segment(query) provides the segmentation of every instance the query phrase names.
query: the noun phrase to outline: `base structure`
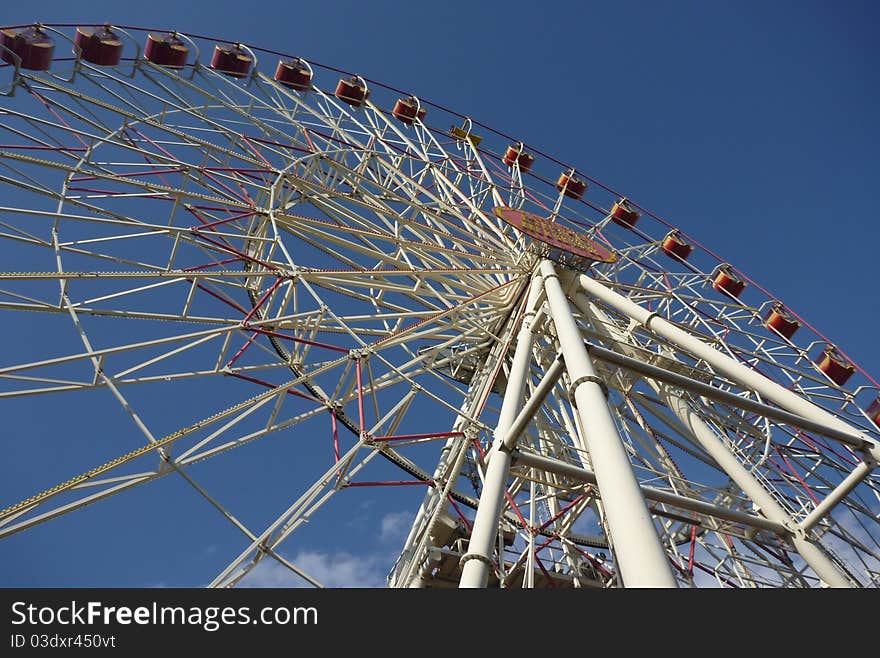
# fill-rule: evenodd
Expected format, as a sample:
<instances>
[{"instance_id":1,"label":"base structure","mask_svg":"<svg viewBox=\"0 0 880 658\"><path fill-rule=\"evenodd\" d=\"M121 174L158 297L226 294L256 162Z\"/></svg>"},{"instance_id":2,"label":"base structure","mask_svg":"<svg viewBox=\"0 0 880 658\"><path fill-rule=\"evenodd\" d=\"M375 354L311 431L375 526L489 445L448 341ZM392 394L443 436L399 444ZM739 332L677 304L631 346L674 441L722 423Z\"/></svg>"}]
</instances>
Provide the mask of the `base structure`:
<instances>
[{"instance_id":1,"label":"base structure","mask_svg":"<svg viewBox=\"0 0 880 658\"><path fill-rule=\"evenodd\" d=\"M790 583L842 587L861 586L824 544L816 528L875 467L878 447L870 438L823 409L760 374L700 338L653 313L591 276L570 272L545 259L536 265L523 301L516 339L510 341L506 386L491 446L477 463L483 484L473 525L451 516L446 500L436 498L420 512L434 521L419 537L417 522L391 578L392 586L481 588L486 587L675 587L692 582L699 535L725 536L729 557L741 550L731 536L774 548L788 565ZM753 467L749 468L715 419L694 403L707 400L821 436L861 455L861 461L806 514L795 514ZM656 446L658 460L669 465L665 487L645 484L644 466L636 461L631 435L621 432L621 421L608 393L613 388L635 398L638 386L648 392L639 394L658 409L654 412L701 450L704 462L727 480L728 496L710 499L684 478L669 453ZM566 451L553 443L542 427L550 403L568 431ZM601 533L585 538L571 531L591 509ZM555 542L559 547L549 569L537 554ZM669 347L648 353L637 331ZM692 521L687 533L672 534L670 519ZM584 544L609 550L614 560L591 557ZM676 563L683 544L689 544L689 572ZM551 520L540 523L535 519L539 498ZM727 389L711 381L723 375ZM677 354L688 355L698 366L683 361ZM647 429L651 425L637 412L638 419Z\"/></svg>"}]
</instances>

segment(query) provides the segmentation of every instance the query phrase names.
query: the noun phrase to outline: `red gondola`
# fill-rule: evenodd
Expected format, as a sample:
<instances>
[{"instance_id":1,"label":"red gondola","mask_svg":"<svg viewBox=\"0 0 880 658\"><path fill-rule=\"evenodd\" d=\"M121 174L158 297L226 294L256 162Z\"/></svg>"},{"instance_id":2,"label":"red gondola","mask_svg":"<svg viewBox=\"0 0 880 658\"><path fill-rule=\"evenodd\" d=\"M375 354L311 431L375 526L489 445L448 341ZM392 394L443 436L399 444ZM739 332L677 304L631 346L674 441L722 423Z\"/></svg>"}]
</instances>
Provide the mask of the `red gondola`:
<instances>
[{"instance_id":1,"label":"red gondola","mask_svg":"<svg viewBox=\"0 0 880 658\"><path fill-rule=\"evenodd\" d=\"M114 66L118 64L121 58L123 47L122 40L107 26L95 28L91 27L77 27L73 42L79 48L81 58L90 63L102 66Z\"/></svg>"},{"instance_id":2,"label":"red gondola","mask_svg":"<svg viewBox=\"0 0 880 658\"><path fill-rule=\"evenodd\" d=\"M189 52L189 48L183 40L173 33L169 33L162 35L156 35L149 33L145 44L144 53L145 58L156 65L175 69L185 67Z\"/></svg>"},{"instance_id":3,"label":"red gondola","mask_svg":"<svg viewBox=\"0 0 880 658\"><path fill-rule=\"evenodd\" d=\"M335 96L340 100L354 107L360 107L370 95L370 91L367 87L365 81L359 76L352 76L351 78L347 78L340 79L335 92Z\"/></svg>"},{"instance_id":4,"label":"red gondola","mask_svg":"<svg viewBox=\"0 0 880 658\"><path fill-rule=\"evenodd\" d=\"M513 167L514 163L518 163L520 171L524 173L530 170L535 161L535 156L525 151L522 143L509 145L506 150L503 159L504 164L509 167Z\"/></svg>"},{"instance_id":5,"label":"red gondola","mask_svg":"<svg viewBox=\"0 0 880 658\"><path fill-rule=\"evenodd\" d=\"M836 384L841 387L853 374L855 370L854 366L845 359L833 346L829 346L822 352L821 359L818 363L818 368Z\"/></svg>"},{"instance_id":6,"label":"red gondola","mask_svg":"<svg viewBox=\"0 0 880 658\"><path fill-rule=\"evenodd\" d=\"M625 198L621 198L619 201L613 204L610 214L613 221L617 224L630 229L635 226L641 214L631 207L629 203Z\"/></svg>"},{"instance_id":7,"label":"red gondola","mask_svg":"<svg viewBox=\"0 0 880 658\"><path fill-rule=\"evenodd\" d=\"M785 338L790 339L800 326L800 322L796 319L780 304L776 304L765 317L764 326L769 329L773 330Z\"/></svg>"},{"instance_id":8,"label":"red gondola","mask_svg":"<svg viewBox=\"0 0 880 658\"><path fill-rule=\"evenodd\" d=\"M409 96L407 99L401 98L397 100L391 114L406 125L412 125L417 118L420 122L426 116L427 110L421 106L418 100L415 96Z\"/></svg>"},{"instance_id":9,"label":"red gondola","mask_svg":"<svg viewBox=\"0 0 880 658\"><path fill-rule=\"evenodd\" d=\"M232 77L240 78L246 76L250 71L253 61L252 57L243 49L238 44L228 45L216 44L212 60L211 67Z\"/></svg>"},{"instance_id":10,"label":"red gondola","mask_svg":"<svg viewBox=\"0 0 880 658\"><path fill-rule=\"evenodd\" d=\"M556 184L557 190L561 191L567 197L577 200L582 198L588 186L587 183L575 177L573 173L563 172L559 177Z\"/></svg>"},{"instance_id":11,"label":"red gondola","mask_svg":"<svg viewBox=\"0 0 880 658\"><path fill-rule=\"evenodd\" d=\"M661 244L661 251L668 256L682 261L686 260L693 251L694 247L684 240L677 229L672 229L664 238Z\"/></svg>"},{"instance_id":12,"label":"red gondola","mask_svg":"<svg viewBox=\"0 0 880 658\"><path fill-rule=\"evenodd\" d=\"M310 67L300 57L292 60L279 60L274 76L274 80L285 86L300 90L306 90L311 88L313 73Z\"/></svg>"},{"instance_id":13,"label":"red gondola","mask_svg":"<svg viewBox=\"0 0 880 658\"><path fill-rule=\"evenodd\" d=\"M724 292L737 299L746 286L746 282L734 272L729 265L726 264L719 267L713 281L713 289Z\"/></svg>"},{"instance_id":14,"label":"red gondola","mask_svg":"<svg viewBox=\"0 0 880 658\"><path fill-rule=\"evenodd\" d=\"M868 416L874 424L880 427L880 396L878 396L868 407L866 410Z\"/></svg>"},{"instance_id":15,"label":"red gondola","mask_svg":"<svg viewBox=\"0 0 880 658\"><path fill-rule=\"evenodd\" d=\"M11 64L16 61L12 53L20 58L20 67L29 70L44 71L49 70L54 50L54 41L38 27L30 27L17 32L11 29L0 30L0 44L5 47L1 51L3 61Z\"/></svg>"}]
</instances>

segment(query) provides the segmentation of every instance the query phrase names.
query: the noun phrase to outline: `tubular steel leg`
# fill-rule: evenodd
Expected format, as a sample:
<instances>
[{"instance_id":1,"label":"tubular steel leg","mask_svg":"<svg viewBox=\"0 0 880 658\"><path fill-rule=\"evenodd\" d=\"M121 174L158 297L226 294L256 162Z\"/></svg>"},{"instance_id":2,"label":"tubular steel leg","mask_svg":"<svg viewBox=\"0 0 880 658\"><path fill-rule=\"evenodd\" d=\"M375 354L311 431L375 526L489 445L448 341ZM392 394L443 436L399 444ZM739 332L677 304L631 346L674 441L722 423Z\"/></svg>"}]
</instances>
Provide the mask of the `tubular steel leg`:
<instances>
[{"instance_id":1,"label":"tubular steel leg","mask_svg":"<svg viewBox=\"0 0 880 658\"><path fill-rule=\"evenodd\" d=\"M487 586L494 543L497 534L511 462L511 455L504 443L520 409L530 364L533 339L532 323L541 294L541 279L536 276L532 281L527 300L527 308L517 340L507 385L494 437L493 445L489 453L484 483L468 546L468 552L461 558L462 570L459 588L482 588Z\"/></svg>"},{"instance_id":2,"label":"tubular steel leg","mask_svg":"<svg viewBox=\"0 0 880 658\"><path fill-rule=\"evenodd\" d=\"M572 397L586 434L590 456L605 509L610 533L624 585L628 587L677 587L664 549L660 541L622 441L608 407L603 388L585 348L583 340L553 266L549 261L544 261L540 266L548 303L572 386Z\"/></svg>"},{"instance_id":3,"label":"tubular steel leg","mask_svg":"<svg viewBox=\"0 0 880 658\"><path fill-rule=\"evenodd\" d=\"M728 509L699 499L691 498L651 487L642 486L641 490L645 499L669 505L711 517L740 523L750 527L763 529L786 536L791 533L786 526L761 516L747 514L737 510ZM572 480L589 484L596 484L596 475L589 470L577 467L562 461L527 452L518 449L512 452L515 463L562 476Z\"/></svg>"},{"instance_id":4,"label":"tubular steel leg","mask_svg":"<svg viewBox=\"0 0 880 658\"><path fill-rule=\"evenodd\" d=\"M433 528L446 508L446 495L458 476L466 455L465 448L472 444L474 437L466 436L463 446L458 438L449 438L443 448L432 478L437 483L447 483L441 487L429 489L418 511L403 548L393 569L389 582L390 587L423 587L425 582L419 575L413 576L417 571L421 554L425 549ZM484 368L489 368L481 374L481 380L472 381L470 390L462 406L462 413L453 424L454 431L464 429L467 435L473 428L465 420L475 415L489 394L494 382L494 373L500 368L499 361L503 359L506 352L505 342L513 337L513 329L505 324L498 342L491 348ZM508 322L515 322L517 317L513 314ZM452 456L459 450L458 457Z\"/></svg>"},{"instance_id":5,"label":"tubular steel leg","mask_svg":"<svg viewBox=\"0 0 880 658\"><path fill-rule=\"evenodd\" d=\"M660 391L662 399L675 416L687 427L703 448L757 506L765 517L783 524L793 533L792 542L805 561L828 586L845 588L853 586L849 580L834 564L820 548L805 537L805 533L794 524L790 516L754 476L744 466L697 414L693 412L685 401L671 393L667 387L663 386Z\"/></svg>"},{"instance_id":6,"label":"tubular steel leg","mask_svg":"<svg viewBox=\"0 0 880 658\"><path fill-rule=\"evenodd\" d=\"M588 295L605 303L639 323L651 332L666 339L693 355L702 359L714 369L746 388L754 391L788 411L808 419L856 436L864 440L865 449L872 454L874 459L880 459L880 445L838 418L792 391L766 377L707 344L695 336L583 273L578 278L578 283Z\"/></svg>"},{"instance_id":7,"label":"tubular steel leg","mask_svg":"<svg viewBox=\"0 0 880 658\"><path fill-rule=\"evenodd\" d=\"M674 393L667 385L646 377L645 381L658 393L666 406L703 448L760 510L765 517L786 527L791 534L791 541L802 557L824 583L832 587L851 587L852 583L836 566L818 545L810 541L802 528L798 528L791 517L758 480L737 458L698 414L693 411L684 399ZM574 301L581 311L589 314L598 320L597 325L614 340L623 341L624 337L613 334L612 326L603 312L581 296L577 296Z\"/></svg>"},{"instance_id":8,"label":"tubular steel leg","mask_svg":"<svg viewBox=\"0 0 880 658\"><path fill-rule=\"evenodd\" d=\"M807 532L817 523L830 513L833 508L840 502L863 480L869 475L876 466L875 462L867 462L863 461L857 465L845 479L818 504L800 524L800 528Z\"/></svg>"}]
</instances>

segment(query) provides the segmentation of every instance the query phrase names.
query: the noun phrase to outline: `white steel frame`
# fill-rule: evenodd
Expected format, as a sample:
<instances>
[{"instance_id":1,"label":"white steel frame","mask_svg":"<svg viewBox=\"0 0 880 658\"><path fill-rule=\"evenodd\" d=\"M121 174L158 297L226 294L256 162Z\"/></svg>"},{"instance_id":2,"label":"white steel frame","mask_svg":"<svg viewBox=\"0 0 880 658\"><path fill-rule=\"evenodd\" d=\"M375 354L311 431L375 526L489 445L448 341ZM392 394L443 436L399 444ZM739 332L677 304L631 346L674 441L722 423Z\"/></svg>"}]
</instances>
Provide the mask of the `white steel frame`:
<instances>
[{"instance_id":1,"label":"white steel frame","mask_svg":"<svg viewBox=\"0 0 880 658\"><path fill-rule=\"evenodd\" d=\"M659 247L668 226L645 210L637 227L615 225L609 209L619 195L596 181L581 202L567 197L553 186L561 164L543 155L529 174L501 162L509 139L464 117L462 133L447 130L463 120L421 99L429 115L406 126L389 113L397 94L375 82L363 107L351 107L330 93L336 75L314 63L315 87L306 92L283 87L264 74L269 54L253 46L254 71L235 79L194 60L183 70L166 69L143 59L106 69L81 61L56 61L49 73L0 68L0 171L0 257L0 310L8 326L27 313L57 330L59 343L27 354L7 353L0 362L0 401L90 394L125 409L132 433L117 454L52 487L1 502L0 540L173 473L236 529L242 546L210 584L234 587L268 558L315 587L321 582L289 558L289 550L326 508L375 485L426 490L387 582L394 587L478 587L877 586L880 581L880 433L867 411L880 386L861 370L843 386L829 379L815 363L827 340L807 324L790 340L762 325L774 298L754 284L739 299L711 288L718 258L699 247L687 261L666 256ZM210 491L193 475L193 465L287 430L301 440L304 460L318 450L309 439L320 425L326 436L325 461L273 521L261 529L230 511L231 491ZM577 273L553 261L553 254L492 215L494 206L518 207L581 231L614 250L619 259ZM163 432L142 391L160 385L171 395L192 380L207 386L174 430ZM69 418L71 434L95 431L81 418ZM210 53L211 43L194 38L198 51Z\"/></svg>"}]
</instances>

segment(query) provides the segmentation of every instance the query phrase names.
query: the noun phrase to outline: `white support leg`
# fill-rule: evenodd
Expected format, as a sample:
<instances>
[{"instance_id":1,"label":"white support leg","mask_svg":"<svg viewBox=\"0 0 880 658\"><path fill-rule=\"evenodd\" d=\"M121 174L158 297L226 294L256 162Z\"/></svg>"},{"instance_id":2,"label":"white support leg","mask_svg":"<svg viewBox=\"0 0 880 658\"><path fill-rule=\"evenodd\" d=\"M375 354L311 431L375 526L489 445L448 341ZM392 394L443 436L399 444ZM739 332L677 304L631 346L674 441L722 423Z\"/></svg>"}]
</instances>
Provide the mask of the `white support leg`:
<instances>
[{"instance_id":1,"label":"white support leg","mask_svg":"<svg viewBox=\"0 0 880 658\"><path fill-rule=\"evenodd\" d=\"M803 528L798 528L791 517L747 468L743 465L699 415L694 412L685 400L675 394L668 385L648 377L644 380L657 392L666 406L703 448L759 509L763 516L785 527L791 534L791 541L802 557L824 583L832 587L852 587L850 581L825 554L821 547L809 541ZM597 320L597 326L614 341L623 341L623 336L613 335L612 325L602 311L580 294L574 298L579 309Z\"/></svg>"},{"instance_id":2,"label":"white support leg","mask_svg":"<svg viewBox=\"0 0 880 658\"><path fill-rule=\"evenodd\" d=\"M645 499L672 506L714 518L742 524L752 528L768 530L777 534L788 536L790 532L785 526L761 516L750 515L740 511L723 507L695 498L684 496L648 486L640 486ZM575 481L590 484L597 484L596 475L590 470L578 467L562 461L517 449L512 454L514 462L549 473L556 474Z\"/></svg>"},{"instance_id":3,"label":"white support leg","mask_svg":"<svg viewBox=\"0 0 880 658\"><path fill-rule=\"evenodd\" d=\"M792 532L792 542L802 557L826 585L833 587L850 587L853 585L820 548L806 538L804 531L796 526L787 512L770 494L751 472L746 469L743 465L711 429L690 407L683 399L673 394L664 384L660 389L660 395L666 405L687 428L705 450L754 503L765 517L784 525Z\"/></svg>"},{"instance_id":4,"label":"white support leg","mask_svg":"<svg viewBox=\"0 0 880 658\"><path fill-rule=\"evenodd\" d=\"M712 368L744 387L757 393L792 413L839 430L863 439L866 451L870 452L875 460L880 459L880 445L848 424L803 397L766 377L707 344L697 337L655 314L589 276L583 274L578 277L578 283L589 296L599 300L639 323L649 330L709 364Z\"/></svg>"},{"instance_id":5,"label":"white support leg","mask_svg":"<svg viewBox=\"0 0 880 658\"><path fill-rule=\"evenodd\" d=\"M878 464L864 461L858 464L843 481L822 500L800 524L800 528L807 532L820 521L860 483L869 475Z\"/></svg>"},{"instance_id":6,"label":"white support leg","mask_svg":"<svg viewBox=\"0 0 880 658\"><path fill-rule=\"evenodd\" d=\"M488 454L488 462L481 495L468 546L468 552L461 558L462 570L459 588L483 588L487 586L492 559L494 542L497 534L511 462L511 455L504 442L516 420L525 391L534 336L532 326L542 291L541 279L536 276L532 280L528 295L526 309L518 336L503 402L494 436L493 445Z\"/></svg>"},{"instance_id":7,"label":"white support leg","mask_svg":"<svg viewBox=\"0 0 880 658\"><path fill-rule=\"evenodd\" d=\"M425 551L433 530L447 507L446 496L458 477L466 455L467 446L471 444L474 437L466 436L463 443L458 437L449 438L444 445L432 478L438 484L446 482L441 486L429 488L418 511L402 550L393 568L389 581L389 587L423 587L425 583L421 577L412 575L418 571L419 557ZM462 413L454 421L452 429L457 432L463 430L467 436L474 428L467 419L474 416L490 392L495 380L495 375L507 351L506 343L514 337L514 328L507 323L515 323L517 319L513 314L499 334L500 339L491 348L482 373L471 382L471 387L461 407Z\"/></svg>"},{"instance_id":8,"label":"white support leg","mask_svg":"<svg viewBox=\"0 0 880 658\"><path fill-rule=\"evenodd\" d=\"M624 585L628 587L677 587L676 582L633 470L626 451L608 407L603 388L585 348L570 306L552 264L545 260L540 267L549 306L572 386L571 394L584 428L590 456L605 510L612 542Z\"/></svg>"}]
</instances>

